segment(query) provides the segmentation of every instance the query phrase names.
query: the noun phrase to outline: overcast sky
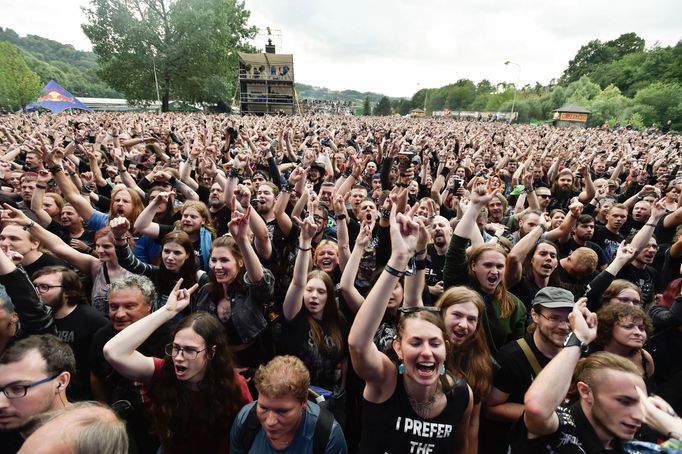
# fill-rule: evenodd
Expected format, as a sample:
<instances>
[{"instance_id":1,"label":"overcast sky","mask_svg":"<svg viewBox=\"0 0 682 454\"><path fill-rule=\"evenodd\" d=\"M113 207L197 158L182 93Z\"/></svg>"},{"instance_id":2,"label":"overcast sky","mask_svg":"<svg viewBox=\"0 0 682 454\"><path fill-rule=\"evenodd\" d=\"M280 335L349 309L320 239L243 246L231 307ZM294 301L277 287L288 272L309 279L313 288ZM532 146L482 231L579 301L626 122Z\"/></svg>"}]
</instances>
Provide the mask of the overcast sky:
<instances>
[{"instance_id":1,"label":"overcast sky","mask_svg":"<svg viewBox=\"0 0 682 454\"><path fill-rule=\"evenodd\" d=\"M477 82L485 78L494 83L504 81L526 83L545 83L561 74L580 47L592 39L611 40L624 33L635 32L651 46L658 42L664 46L673 45L682 38L682 10L679 0L629 0L613 1L577 0L566 2L542 0L348 0L331 2L326 0L246 0L246 6L251 12L251 24L263 29L267 26L281 34L274 39L278 52L294 54L295 81L338 90L351 89L408 97L421 88L438 87L465 77ZM90 44L79 26L85 19L80 8L88 0L0 0L0 26L13 29L22 36L33 34L74 45L77 49L91 50ZM262 46L266 38L262 35L255 44ZM504 65L507 60L519 65Z\"/></svg>"}]
</instances>

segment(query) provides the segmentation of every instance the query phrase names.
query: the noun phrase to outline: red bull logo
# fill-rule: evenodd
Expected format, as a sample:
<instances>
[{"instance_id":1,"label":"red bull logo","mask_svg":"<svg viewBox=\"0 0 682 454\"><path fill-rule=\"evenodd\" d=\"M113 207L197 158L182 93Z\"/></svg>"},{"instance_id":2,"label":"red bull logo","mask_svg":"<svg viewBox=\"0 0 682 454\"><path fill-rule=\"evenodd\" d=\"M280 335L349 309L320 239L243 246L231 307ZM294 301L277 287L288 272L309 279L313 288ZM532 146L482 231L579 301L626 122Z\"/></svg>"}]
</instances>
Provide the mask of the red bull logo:
<instances>
[{"instance_id":1,"label":"red bull logo","mask_svg":"<svg viewBox=\"0 0 682 454\"><path fill-rule=\"evenodd\" d=\"M50 90L45 95L38 98L38 102L68 102L70 103L74 101L74 98L66 96L59 92L55 90Z\"/></svg>"}]
</instances>

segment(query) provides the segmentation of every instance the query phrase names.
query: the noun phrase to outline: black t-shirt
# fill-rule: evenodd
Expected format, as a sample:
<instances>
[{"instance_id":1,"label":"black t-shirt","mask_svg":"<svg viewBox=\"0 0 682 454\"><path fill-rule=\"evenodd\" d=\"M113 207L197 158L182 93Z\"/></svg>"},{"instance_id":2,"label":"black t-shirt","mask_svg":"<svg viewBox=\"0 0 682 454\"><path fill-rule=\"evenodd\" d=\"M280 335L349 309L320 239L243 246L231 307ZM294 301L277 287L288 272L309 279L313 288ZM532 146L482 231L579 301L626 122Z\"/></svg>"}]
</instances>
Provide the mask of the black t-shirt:
<instances>
[{"instance_id":1,"label":"black t-shirt","mask_svg":"<svg viewBox=\"0 0 682 454\"><path fill-rule=\"evenodd\" d=\"M605 254L602 248L597 244L592 241L586 241L584 246L579 245L574 239L573 237L570 237L568 241L561 247L560 252L560 259L569 256L572 252L581 247L587 247L591 249L597 253L598 259L598 268L600 268L604 265L608 264Z\"/></svg>"},{"instance_id":2,"label":"black t-shirt","mask_svg":"<svg viewBox=\"0 0 682 454\"><path fill-rule=\"evenodd\" d=\"M529 279L525 276L522 276L521 280L516 284L513 287L509 288L509 291L520 299L528 311L530 308L534 297L540 289L537 285L533 280Z\"/></svg>"},{"instance_id":3,"label":"black t-shirt","mask_svg":"<svg viewBox=\"0 0 682 454\"><path fill-rule=\"evenodd\" d=\"M429 244L427 248L425 277L426 281L426 284L433 286L438 282L443 280L443 270L445 259L445 254L439 256L433 244Z\"/></svg>"},{"instance_id":4,"label":"black t-shirt","mask_svg":"<svg viewBox=\"0 0 682 454\"><path fill-rule=\"evenodd\" d=\"M625 238L619 233L613 233L605 227L596 224L592 241L601 247L605 254L607 262L612 262L621 243Z\"/></svg>"},{"instance_id":5,"label":"black t-shirt","mask_svg":"<svg viewBox=\"0 0 682 454\"><path fill-rule=\"evenodd\" d=\"M44 267L51 266L62 266L67 268L71 268L67 263L60 259L52 255L46 253L42 253L42 255L35 261L29 265L22 266L23 267L30 279L34 273Z\"/></svg>"},{"instance_id":6,"label":"black t-shirt","mask_svg":"<svg viewBox=\"0 0 682 454\"><path fill-rule=\"evenodd\" d=\"M513 341L504 345L495 355L495 361L499 367L494 370L493 386L503 392L509 394L507 402L523 404L525 395L536 375L517 341ZM509 446L509 434L514 423L505 421L496 421L483 417L480 422L479 451L492 454L506 454ZM550 360L536 348L533 338L533 334L528 333L524 337L540 366L544 368Z\"/></svg>"},{"instance_id":7,"label":"black t-shirt","mask_svg":"<svg viewBox=\"0 0 682 454\"><path fill-rule=\"evenodd\" d=\"M568 407L559 407L555 410L559 418L559 427L555 433L532 439L528 439L528 433L522 416L515 424L512 430L512 453L525 454L572 454L625 453L621 443L617 442L616 448L612 450L606 450L593 428L580 407L580 400Z\"/></svg>"},{"instance_id":8,"label":"black t-shirt","mask_svg":"<svg viewBox=\"0 0 682 454\"><path fill-rule=\"evenodd\" d=\"M109 320L100 312L89 305L80 305L76 306L70 314L63 318L54 320L58 337L72 348L76 361L77 370L67 389L67 395L70 401L88 400L92 399L90 388L90 370L89 353L94 334L104 326L110 324Z\"/></svg>"},{"instance_id":9,"label":"black t-shirt","mask_svg":"<svg viewBox=\"0 0 682 454\"><path fill-rule=\"evenodd\" d=\"M211 221L216 230L218 236L222 236L229 232L228 225L231 219L231 213L229 208L225 205L216 212L210 212Z\"/></svg>"},{"instance_id":10,"label":"black t-shirt","mask_svg":"<svg viewBox=\"0 0 682 454\"><path fill-rule=\"evenodd\" d=\"M0 454L14 454L20 450L23 444L24 440L19 431L0 431Z\"/></svg>"},{"instance_id":11,"label":"black t-shirt","mask_svg":"<svg viewBox=\"0 0 682 454\"><path fill-rule=\"evenodd\" d=\"M340 363L346 356L347 348L343 345L339 353L339 348L331 348L319 349L314 342L313 332L309 322L309 312L303 307L296 316L284 325L280 347L277 353L294 355L301 359L309 370L311 377L311 384L332 391L340 385L341 374ZM329 334L330 330L327 323L323 320L322 322L312 319L313 323L316 323L322 333L324 346L333 346L333 340ZM341 332L342 339L346 340L348 336L344 325ZM335 300L331 300L331 304L335 304Z\"/></svg>"}]
</instances>

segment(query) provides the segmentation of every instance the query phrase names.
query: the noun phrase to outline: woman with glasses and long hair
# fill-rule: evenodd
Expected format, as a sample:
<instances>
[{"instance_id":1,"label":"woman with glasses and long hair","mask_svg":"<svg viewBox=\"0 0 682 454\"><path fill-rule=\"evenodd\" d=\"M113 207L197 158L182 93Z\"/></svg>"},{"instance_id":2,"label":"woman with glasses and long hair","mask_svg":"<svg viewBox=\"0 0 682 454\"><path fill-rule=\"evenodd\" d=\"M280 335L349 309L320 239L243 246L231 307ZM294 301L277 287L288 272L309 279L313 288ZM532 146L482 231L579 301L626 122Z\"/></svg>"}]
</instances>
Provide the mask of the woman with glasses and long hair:
<instances>
[{"instance_id":1,"label":"woman with glasses and long hair","mask_svg":"<svg viewBox=\"0 0 682 454\"><path fill-rule=\"evenodd\" d=\"M208 281L198 292L196 305L192 307L192 311L206 311L215 315L223 325L227 336L229 346L239 366L255 368L271 359L272 348L265 336L268 325L265 315L266 311L273 305L275 279L271 271L263 267L249 239L249 224L253 209L249 206L244 214L233 209L228 227L230 235L222 236L213 241L209 266Z\"/></svg>"},{"instance_id":2,"label":"woman with glasses and long hair","mask_svg":"<svg viewBox=\"0 0 682 454\"><path fill-rule=\"evenodd\" d=\"M468 285L479 293L486 305L486 310L482 321L485 331L489 349L494 353L504 344L522 337L525 331L526 309L522 302L507 289L504 278L507 254L497 245L483 242L476 220L480 212L494 196L495 192L488 194L484 186L478 186L472 193L469 205L456 227L447 252L443 271L444 289L457 285ZM467 250L470 241L472 248L467 258Z\"/></svg>"},{"instance_id":3,"label":"woman with glasses and long hair","mask_svg":"<svg viewBox=\"0 0 682 454\"><path fill-rule=\"evenodd\" d=\"M205 312L197 312L185 318L175 327L171 342L165 348L166 358L146 357L136 350L155 330L174 319L189 305L191 296L198 288L197 283L188 289L181 289L182 282L181 278L172 290L166 303L163 307L122 330L104 346L104 356L115 370L129 379L142 382L149 391L152 418L164 453L229 453L229 430L236 415L243 405L252 400L245 379L236 372L222 324L212 315Z\"/></svg>"},{"instance_id":4,"label":"woman with glasses and long hair","mask_svg":"<svg viewBox=\"0 0 682 454\"><path fill-rule=\"evenodd\" d=\"M404 273L410 259L416 254L419 225L410 215L397 214L397 208L394 203L390 216L391 256L383 272L360 307L349 334L349 346L353 368L366 383L363 394L363 422L359 453L424 451L434 453L471 452L468 442L469 422L473 406L472 392L465 382L448 372L450 341L438 309L430 307L408 307L398 321L396 338L393 343L393 348L398 357L398 366L375 346L373 337L379 325L395 283Z\"/></svg>"}]
</instances>

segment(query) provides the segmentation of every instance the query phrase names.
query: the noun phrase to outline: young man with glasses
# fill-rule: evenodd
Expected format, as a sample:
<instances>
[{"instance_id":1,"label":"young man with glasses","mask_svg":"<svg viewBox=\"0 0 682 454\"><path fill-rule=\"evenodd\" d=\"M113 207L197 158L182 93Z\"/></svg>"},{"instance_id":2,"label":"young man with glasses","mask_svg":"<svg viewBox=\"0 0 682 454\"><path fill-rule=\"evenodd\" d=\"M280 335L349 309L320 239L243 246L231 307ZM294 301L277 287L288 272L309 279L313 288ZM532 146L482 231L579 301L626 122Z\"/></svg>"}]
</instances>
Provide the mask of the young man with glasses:
<instances>
[{"instance_id":1,"label":"young man with glasses","mask_svg":"<svg viewBox=\"0 0 682 454\"><path fill-rule=\"evenodd\" d=\"M534 329L523 338L506 344L495 356L495 361L499 366L494 373L493 388L484 407L485 420L481 424L482 435L488 433L489 437L479 436L479 449L487 453L507 453L509 441L507 436L513 424L522 415L524 395L539 372L563 347L564 342L570 331L568 316L574 304L574 298L571 292L561 288L548 286L540 290L534 297L530 313L534 324Z\"/></svg>"},{"instance_id":2,"label":"young man with glasses","mask_svg":"<svg viewBox=\"0 0 682 454\"><path fill-rule=\"evenodd\" d=\"M52 313L55 323L58 337L73 349L77 366L77 373L72 379L72 385L69 389L68 396L74 400L89 400L93 398L90 389L90 372L89 353L94 335L99 329L110 323L102 313L88 304L79 276L74 271L58 266L43 267L32 276L33 283L43 302L52 309Z\"/></svg>"},{"instance_id":3,"label":"young man with glasses","mask_svg":"<svg viewBox=\"0 0 682 454\"><path fill-rule=\"evenodd\" d=\"M5 351L0 358L0 450L4 453L13 453L19 450L24 440L24 431L30 418L48 411L60 409L69 405L66 395L66 389L76 368L74 355L70 347L52 335L33 335L19 341Z\"/></svg>"}]
</instances>

